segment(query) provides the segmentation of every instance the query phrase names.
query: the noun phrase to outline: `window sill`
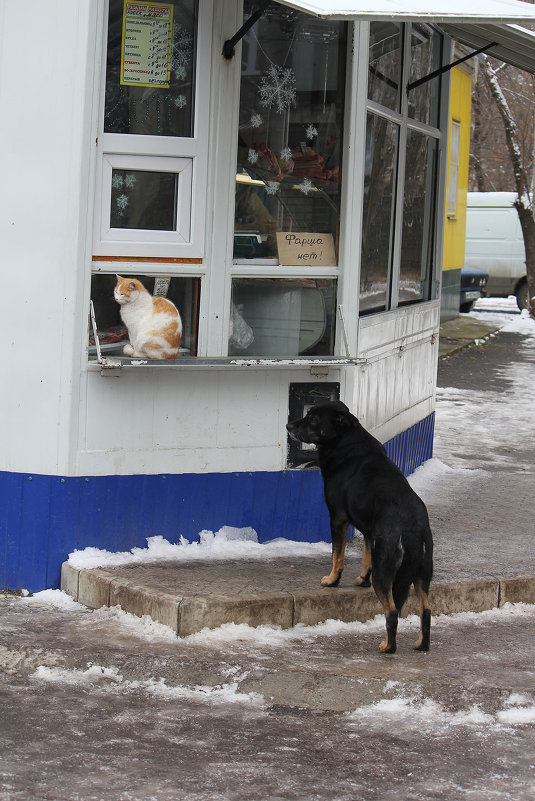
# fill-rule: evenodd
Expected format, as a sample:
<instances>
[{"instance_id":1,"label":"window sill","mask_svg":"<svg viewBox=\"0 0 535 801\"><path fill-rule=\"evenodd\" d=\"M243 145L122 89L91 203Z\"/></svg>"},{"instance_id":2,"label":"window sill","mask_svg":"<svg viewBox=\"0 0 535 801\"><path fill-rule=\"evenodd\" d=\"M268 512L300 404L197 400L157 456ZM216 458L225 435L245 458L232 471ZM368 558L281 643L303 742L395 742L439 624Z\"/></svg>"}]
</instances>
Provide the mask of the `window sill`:
<instances>
[{"instance_id":1,"label":"window sill","mask_svg":"<svg viewBox=\"0 0 535 801\"><path fill-rule=\"evenodd\" d=\"M312 374L327 374L330 368L363 365L368 361L362 358L340 357L327 357L279 359L264 357L251 358L239 357L223 357L219 358L199 357L183 357L173 360L152 360L121 358L103 358L99 361L95 360L87 362L90 371L99 370L102 375L117 374L124 370L139 369L203 370L224 369L248 369L253 370L276 369L309 369Z\"/></svg>"}]
</instances>

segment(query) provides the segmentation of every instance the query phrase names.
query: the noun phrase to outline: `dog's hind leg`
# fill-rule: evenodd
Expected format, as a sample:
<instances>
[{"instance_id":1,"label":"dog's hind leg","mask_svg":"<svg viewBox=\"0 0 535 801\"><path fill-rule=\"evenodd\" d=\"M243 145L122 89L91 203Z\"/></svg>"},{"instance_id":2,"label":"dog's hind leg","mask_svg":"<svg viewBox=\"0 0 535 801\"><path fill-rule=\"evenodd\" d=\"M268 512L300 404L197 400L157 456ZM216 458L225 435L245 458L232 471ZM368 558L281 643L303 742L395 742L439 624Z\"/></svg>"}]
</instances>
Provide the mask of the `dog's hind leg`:
<instances>
[{"instance_id":1,"label":"dog's hind leg","mask_svg":"<svg viewBox=\"0 0 535 801\"><path fill-rule=\"evenodd\" d=\"M361 573L355 580L355 585L361 587L370 587L371 583L370 579L372 568L371 543L365 537L362 551L361 564Z\"/></svg>"},{"instance_id":2,"label":"dog's hind leg","mask_svg":"<svg viewBox=\"0 0 535 801\"><path fill-rule=\"evenodd\" d=\"M339 584L342 574L344 566L344 559L348 524L347 520L341 523L331 520L332 552L332 569L330 574L325 576L321 580L321 586L330 587L335 587Z\"/></svg>"},{"instance_id":3,"label":"dog's hind leg","mask_svg":"<svg viewBox=\"0 0 535 801\"><path fill-rule=\"evenodd\" d=\"M379 644L379 650L383 653L390 653L392 654L396 652L396 640L398 621L398 611L394 602L391 590L387 592L381 587L372 578L374 589L383 606L386 623L386 638Z\"/></svg>"},{"instance_id":4,"label":"dog's hind leg","mask_svg":"<svg viewBox=\"0 0 535 801\"><path fill-rule=\"evenodd\" d=\"M403 551L400 538L393 537L393 532L386 533L378 527L376 531L372 552L372 582L375 592L383 607L386 621L386 638L380 643L379 650L383 653L396 653L396 639L399 613L393 595L393 584L403 558Z\"/></svg>"},{"instance_id":5,"label":"dog's hind leg","mask_svg":"<svg viewBox=\"0 0 535 801\"><path fill-rule=\"evenodd\" d=\"M413 646L415 650L424 651L429 651L430 647L430 637L431 615L428 599L428 593L424 586L423 579L417 579L414 583L415 590L420 600L422 608L421 615L421 623L420 636Z\"/></svg>"}]
</instances>

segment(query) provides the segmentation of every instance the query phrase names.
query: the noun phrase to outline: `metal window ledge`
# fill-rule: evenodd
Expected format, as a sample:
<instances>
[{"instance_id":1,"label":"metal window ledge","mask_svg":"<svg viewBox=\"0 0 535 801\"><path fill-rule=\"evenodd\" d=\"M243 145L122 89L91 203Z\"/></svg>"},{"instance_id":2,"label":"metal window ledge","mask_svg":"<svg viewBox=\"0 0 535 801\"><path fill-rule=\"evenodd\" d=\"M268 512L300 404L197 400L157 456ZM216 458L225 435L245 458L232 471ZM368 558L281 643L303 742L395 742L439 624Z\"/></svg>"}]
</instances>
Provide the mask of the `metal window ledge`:
<instances>
[{"instance_id":1,"label":"metal window ledge","mask_svg":"<svg viewBox=\"0 0 535 801\"><path fill-rule=\"evenodd\" d=\"M99 369L102 375L118 374L124 370L147 368L188 370L211 369L241 369L248 368L254 370L307 368L313 374L318 375L327 374L330 368L337 368L367 364L367 359L360 358L342 357L292 358L288 359L224 357L219 358L197 357L182 357L171 360L149 360L129 358L107 358L103 357L99 360L89 362L90 369Z\"/></svg>"}]
</instances>

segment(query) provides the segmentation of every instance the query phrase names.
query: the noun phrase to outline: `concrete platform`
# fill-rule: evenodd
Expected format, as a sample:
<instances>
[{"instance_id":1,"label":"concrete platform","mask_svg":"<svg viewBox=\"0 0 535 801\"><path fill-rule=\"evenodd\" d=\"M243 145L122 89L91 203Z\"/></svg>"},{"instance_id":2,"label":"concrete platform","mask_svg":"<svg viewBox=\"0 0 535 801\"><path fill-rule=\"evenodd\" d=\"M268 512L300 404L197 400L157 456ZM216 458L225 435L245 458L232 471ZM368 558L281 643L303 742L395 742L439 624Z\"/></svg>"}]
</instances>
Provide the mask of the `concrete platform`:
<instances>
[{"instance_id":1,"label":"concrete platform","mask_svg":"<svg viewBox=\"0 0 535 801\"><path fill-rule=\"evenodd\" d=\"M341 586L337 588L321 588L319 582L326 569L328 560L313 557L299 560L279 559L274 562L246 560L238 566L227 562L193 563L159 563L128 565L110 568L76 569L66 562L62 570L62 589L79 602L91 608L119 606L125 611L141 617L145 615L172 628L180 637L230 622L247 624L251 626L268 625L290 628L298 624L313 625L329 619L364 622L383 612L373 590L352 587L351 582L358 573L359 562L355 555L347 567ZM501 606L507 602L535 603L535 576L507 576L457 582L434 582L429 596L434 615L469 611L477 612ZM403 615L419 612L416 598L410 597Z\"/></svg>"}]
</instances>

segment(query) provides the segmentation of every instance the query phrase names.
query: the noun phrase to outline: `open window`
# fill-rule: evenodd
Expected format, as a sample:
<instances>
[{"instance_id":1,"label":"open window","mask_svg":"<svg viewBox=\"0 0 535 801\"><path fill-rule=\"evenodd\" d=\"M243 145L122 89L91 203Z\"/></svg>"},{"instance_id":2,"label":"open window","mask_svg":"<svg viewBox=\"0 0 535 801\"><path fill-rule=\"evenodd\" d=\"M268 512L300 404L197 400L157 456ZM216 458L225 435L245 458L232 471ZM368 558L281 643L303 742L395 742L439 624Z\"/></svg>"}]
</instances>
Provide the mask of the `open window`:
<instances>
[{"instance_id":1,"label":"open window","mask_svg":"<svg viewBox=\"0 0 535 801\"><path fill-rule=\"evenodd\" d=\"M91 282L91 307L92 311L89 329L89 358L94 361L100 354L104 357L123 358L124 348L130 342L128 329L121 316L121 307L115 300L114 291L117 281L116 274L93 274ZM152 276L136 274L126 278L139 280L152 298L165 297L176 307L180 317L182 332L178 357L197 356L200 292L200 279L196 277Z\"/></svg>"}]
</instances>

